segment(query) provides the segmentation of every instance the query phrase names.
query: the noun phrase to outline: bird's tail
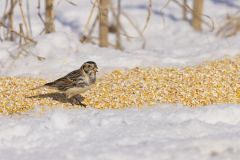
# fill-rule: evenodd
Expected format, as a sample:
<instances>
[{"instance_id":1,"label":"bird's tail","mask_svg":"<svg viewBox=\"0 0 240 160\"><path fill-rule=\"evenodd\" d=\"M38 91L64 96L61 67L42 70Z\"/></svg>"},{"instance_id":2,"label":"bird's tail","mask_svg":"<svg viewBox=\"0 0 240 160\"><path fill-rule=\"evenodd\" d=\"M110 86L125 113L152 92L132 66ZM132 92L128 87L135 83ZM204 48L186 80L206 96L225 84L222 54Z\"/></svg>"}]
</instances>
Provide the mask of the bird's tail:
<instances>
[{"instance_id":1,"label":"bird's tail","mask_svg":"<svg viewBox=\"0 0 240 160\"><path fill-rule=\"evenodd\" d=\"M30 89L33 90L39 89L45 87L53 87L54 83L52 82L48 82L50 83L47 83L43 85Z\"/></svg>"},{"instance_id":2,"label":"bird's tail","mask_svg":"<svg viewBox=\"0 0 240 160\"><path fill-rule=\"evenodd\" d=\"M44 85L43 85L30 89L33 90L39 89L47 86Z\"/></svg>"},{"instance_id":3,"label":"bird's tail","mask_svg":"<svg viewBox=\"0 0 240 160\"><path fill-rule=\"evenodd\" d=\"M59 82L58 81L55 81L51 82L44 84L45 87L58 87L59 86ZM60 82L61 82L61 81L60 80Z\"/></svg>"},{"instance_id":4,"label":"bird's tail","mask_svg":"<svg viewBox=\"0 0 240 160\"><path fill-rule=\"evenodd\" d=\"M59 85L54 82L50 82L45 84L32 89L30 90L35 90L40 88L47 87L51 88L58 87L57 85Z\"/></svg>"}]
</instances>

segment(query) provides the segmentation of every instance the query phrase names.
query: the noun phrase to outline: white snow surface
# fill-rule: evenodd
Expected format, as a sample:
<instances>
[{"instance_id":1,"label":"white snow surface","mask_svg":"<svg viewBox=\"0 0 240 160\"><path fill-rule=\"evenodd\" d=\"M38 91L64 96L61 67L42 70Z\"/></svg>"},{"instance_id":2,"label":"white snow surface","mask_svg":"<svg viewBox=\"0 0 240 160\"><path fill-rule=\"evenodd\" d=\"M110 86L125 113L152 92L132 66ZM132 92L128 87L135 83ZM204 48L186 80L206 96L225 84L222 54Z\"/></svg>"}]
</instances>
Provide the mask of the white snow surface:
<instances>
[{"instance_id":1,"label":"white snow surface","mask_svg":"<svg viewBox=\"0 0 240 160\"><path fill-rule=\"evenodd\" d=\"M207 106L199 108L190 108L177 104L160 104L152 107L146 106L140 109L136 108L113 110L109 109L103 110L98 110L90 107L70 110L64 109L52 109L43 114L38 113L38 106L32 111L23 115L6 116L0 115L0 160L45 160L128 160L132 159L145 160L157 160L161 159L168 160L211 160L240 159L240 105L227 104ZM181 10L176 4L171 3L163 10L164 18L162 18L160 10L167 1L153 0L153 10L148 27L144 33L146 41L146 48L141 50L142 38L134 38L129 42L122 36L125 48L123 52L110 48L100 48L95 45L79 43L79 36L83 31L91 5L90 1L84 1L70 0L78 4L74 7L65 1L57 0L56 5L56 33L45 35L38 35L43 28L42 23L37 15L36 5L38 1L29 1L33 35L38 42L36 46L27 46L28 53L23 52L19 53L17 42L0 42L0 76L25 76L40 77L52 80L64 75L69 72L80 67L83 62L90 60L96 61L100 69L99 77L115 69L127 69L135 67L144 67L151 66L168 67L175 66L180 67L199 64L205 61L240 55L240 36L225 39L215 36L216 31L227 14L232 14L240 9L240 1L226 0L205 0L204 13L212 18L215 24L215 31L209 32L210 28L205 26L202 33L195 33L189 24L181 20ZM123 9L141 29L143 27L147 13L146 9L148 4L146 0L128 1L122 0ZM123 16L122 19L125 26L131 36L138 36ZM15 12L15 27L21 20L20 11ZM4 8L4 1L0 1L0 15ZM40 62L37 57L44 57ZM109 39L114 40L112 34ZM93 35L98 35L96 30Z\"/></svg>"}]
</instances>

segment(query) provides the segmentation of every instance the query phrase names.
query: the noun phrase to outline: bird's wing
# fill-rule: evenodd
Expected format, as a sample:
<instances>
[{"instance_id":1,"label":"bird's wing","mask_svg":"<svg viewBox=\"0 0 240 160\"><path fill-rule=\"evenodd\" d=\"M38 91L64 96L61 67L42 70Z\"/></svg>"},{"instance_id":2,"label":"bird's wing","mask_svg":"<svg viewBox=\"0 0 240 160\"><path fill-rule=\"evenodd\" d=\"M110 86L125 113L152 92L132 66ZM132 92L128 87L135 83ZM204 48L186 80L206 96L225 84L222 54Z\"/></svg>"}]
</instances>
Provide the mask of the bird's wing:
<instances>
[{"instance_id":1,"label":"bird's wing","mask_svg":"<svg viewBox=\"0 0 240 160\"><path fill-rule=\"evenodd\" d=\"M75 70L69 73L62 78L66 78L71 81L76 82L79 78L81 75L79 68L78 70Z\"/></svg>"},{"instance_id":2,"label":"bird's wing","mask_svg":"<svg viewBox=\"0 0 240 160\"><path fill-rule=\"evenodd\" d=\"M70 73L63 77L64 78L66 78L73 83L74 87L84 87L89 85L89 78L88 76L84 76L84 74L79 72L81 71L80 70L76 70L71 72Z\"/></svg>"},{"instance_id":3,"label":"bird's wing","mask_svg":"<svg viewBox=\"0 0 240 160\"><path fill-rule=\"evenodd\" d=\"M86 81L83 77L78 77L80 78L76 81L75 86L76 87L81 87L83 88L90 85L88 84L90 83L86 82Z\"/></svg>"},{"instance_id":4,"label":"bird's wing","mask_svg":"<svg viewBox=\"0 0 240 160\"><path fill-rule=\"evenodd\" d=\"M85 78L80 74L79 70L74 70L76 71L73 71L68 74L67 75L52 82L45 84L45 86L54 87L62 91L65 91L70 88L77 87L85 87L89 84L85 82Z\"/></svg>"},{"instance_id":5,"label":"bird's wing","mask_svg":"<svg viewBox=\"0 0 240 160\"><path fill-rule=\"evenodd\" d=\"M44 84L46 85L44 86L54 87L58 89L63 91L69 89L67 88L72 88L70 87L74 86L74 81L73 81L70 79L62 77L63 78L60 78L52 82Z\"/></svg>"}]
</instances>

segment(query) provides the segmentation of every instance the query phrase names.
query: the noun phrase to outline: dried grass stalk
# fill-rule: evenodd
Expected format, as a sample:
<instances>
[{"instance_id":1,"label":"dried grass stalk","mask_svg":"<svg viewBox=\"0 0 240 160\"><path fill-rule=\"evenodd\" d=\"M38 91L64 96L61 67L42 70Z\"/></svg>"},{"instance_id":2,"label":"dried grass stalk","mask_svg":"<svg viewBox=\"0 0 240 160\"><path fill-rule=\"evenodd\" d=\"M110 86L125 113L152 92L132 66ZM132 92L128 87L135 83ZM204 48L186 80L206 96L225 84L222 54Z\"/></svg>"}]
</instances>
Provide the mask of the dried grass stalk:
<instances>
[{"instance_id":1,"label":"dried grass stalk","mask_svg":"<svg viewBox=\"0 0 240 160\"><path fill-rule=\"evenodd\" d=\"M195 11L195 15L197 18L198 16L201 21L200 23L202 23L208 26L210 29L209 31L211 32L214 31L215 27L214 22L211 17L202 13L203 14L196 14L196 13ZM187 3L183 4L181 3L177 0L170 0L174 2L188 12L193 14L194 12L194 10L190 7L189 6ZM208 19L210 21L206 21L204 18L203 20L203 17ZM168 5L167 3L165 6L165 8L167 4Z\"/></svg>"},{"instance_id":2,"label":"dried grass stalk","mask_svg":"<svg viewBox=\"0 0 240 160\"><path fill-rule=\"evenodd\" d=\"M142 33L143 34L147 27L149 23L151 17L152 9L152 0L149 0L148 7L148 14L143 28Z\"/></svg>"},{"instance_id":3,"label":"dried grass stalk","mask_svg":"<svg viewBox=\"0 0 240 160\"><path fill-rule=\"evenodd\" d=\"M201 31L202 29L202 18L203 8L203 4L204 0L194 0L193 7L193 18L192 22L193 28L197 31Z\"/></svg>"},{"instance_id":4,"label":"dried grass stalk","mask_svg":"<svg viewBox=\"0 0 240 160\"><path fill-rule=\"evenodd\" d=\"M23 8L22 4L22 0L19 0L19 5L22 18L24 27L25 27L26 35L29 36L30 34L29 28L28 25L25 14Z\"/></svg>"},{"instance_id":5,"label":"dried grass stalk","mask_svg":"<svg viewBox=\"0 0 240 160\"><path fill-rule=\"evenodd\" d=\"M240 14L239 12L234 15L230 16L230 15L227 16L225 21L224 23L219 29L216 34L218 36L225 37L229 37L234 36L238 34L239 31L240 33Z\"/></svg>"},{"instance_id":6,"label":"dried grass stalk","mask_svg":"<svg viewBox=\"0 0 240 160\"><path fill-rule=\"evenodd\" d=\"M54 12L53 8L54 10L53 4L54 6L54 0L46 0L45 13L46 11L45 16L45 21L46 19L45 24L46 33L50 33L55 31L54 16Z\"/></svg>"},{"instance_id":7,"label":"dried grass stalk","mask_svg":"<svg viewBox=\"0 0 240 160\"><path fill-rule=\"evenodd\" d=\"M24 38L24 39L29 41L35 44L38 43L36 41L29 37L21 33L14 30L11 30L11 32L13 32L19 36L20 37ZM8 26L7 26L1 22L0 21L0 26L4 27L4 28L8 29Z\"/></svg>"},{"instance_id":8,"label":"dried grass stalk","mask_svg":"<svg viewBox=\"0 0 240 160\"><path fill-rule=\"evenodd\" d=\"M183 20L187 20L187 7L186 9L187 4L187 0L183 0L183 8L182 6L183 12Z\"/></svg>"},{"instance_id":9,"label":"dried grass stalk","mask_svg":"<svg viewBox=\"0 0 240 160\"><path fill-rule=\"evenodd\" d=\"M98 2L98 0L96 0L93 2L91 3L93 4L91 9L90 12L89 16L88 17L87 22L84 27L84 31L82 32L86 33L87 33L87 32L89 29L90 19L91 21L94 11L94 10Z\"/></svg>"},{"instance_id":10,"label":"dried grass stalk","mask_svg":"<svg viewBox=\"0 0 240 160\"><path fill-rule=\"evenodd\" d=\"M9 24L10 36L10 40L13 41L14 41L14 37L13 32L10 31L13 30L14 30L14 18L13 20L14 16L13 18L14 14L13 16L14 12L14 9L11 9L8 16L9 16ZM14 0L11 0L10 3L10 8L14 8Z\"/></svg>"},{"instance_id":11,"label":"dried grass stalk","mask_svg":"<svg viewBox=\"0 0 240 160\"><path fill-rule=\"evenodd\" d=\"M81 43L90 42L92 39L91 34L92 36L92 34L99 19L99 18L100 17L96 16L94 21L89 31L88 30L88 34L86 35L81 36L80 41Z\"/></svg>"},{"instance_id":12,"label":"dried grass stalk","mask_svg":"<svg viewBox=\"0 0 240 160\"><path fill-rule=\"evenodd\" d=\"M29 0L25 1L28 2L26 4L27 12L27 16L28 24L31 37L32 35L32 31L31 18L30 11Z\"/></svg>"},{"instance_id":13,"label":"dried grass stalk","mask_svg":"<svg viewBox=\"0 0 240 160\"><path fill-rule=\"evenodd\" d=\"M22 25L23 26L21 22L19 25L19 33L22 35L24 35L23 29ZM19 46L23 45L22 44L22 36L20 36L19 42ZM26 40L25 39L25 41L26 41Z\"/></svg>"},{"instance_id":14,"label":"dried grass stalk","mask_svg":"<svg viewBox=\"0 0 240 160\"><path fill-rule=\"evenodd\" d=\"M109 0L100 0L99 11L99 21L100 19L99 28L99 46L102 47L108 47L109 42L108 41L108 13L109 4Z\"/></svg>"},{"instance_id":15,"label":"dried grass stalk","mask_svg":"<svg viewBox=\"0 0 240 160\"><path fill-rule=\"evenodd\" d=\"M118 0L117 8L116 23L116 48L118 49L122 49L121 41L120 30L121 29L120 22L121 8L121 0Z\"/></svg>"},{"instance_id":16,"label":"dried grass stalk","mask_svg":"<svg viewBox=\"0 0 240 160\"><path fill-rule=\"evenodd\" d=\"M18 0L14 0L13 2L13 6L12 4L11 6L7 12L4 12L4 14L0 21L0 22L4 23L8 18L10 13L11 13L18 2Z\"/></svg>"}]
</instances>

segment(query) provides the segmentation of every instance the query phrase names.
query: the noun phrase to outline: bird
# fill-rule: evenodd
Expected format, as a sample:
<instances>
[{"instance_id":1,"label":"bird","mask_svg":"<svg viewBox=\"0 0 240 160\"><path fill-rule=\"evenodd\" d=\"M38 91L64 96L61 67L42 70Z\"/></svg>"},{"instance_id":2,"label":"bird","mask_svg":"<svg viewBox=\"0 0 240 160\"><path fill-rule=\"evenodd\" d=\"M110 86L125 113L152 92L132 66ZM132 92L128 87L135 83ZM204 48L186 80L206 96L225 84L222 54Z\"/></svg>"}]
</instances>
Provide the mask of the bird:
<instances>
[{"instance_id":1,"label":"bird","mask_svg":"<svg viewBox=\"0 0 240 160\"><path fill-rule=\"evenodd\" d=\"M47 83L42 86L43 87L47 87L54 88L65 93L66 97L69 99L74 96L79 95L84 92L91 88L92 86L96 81L96 72L98 72L98 67L96 63L92 61L88 61L84 63L83 64L79 69L75 70L60 78L52 82Z\"/></svg>"}]
</instances>

